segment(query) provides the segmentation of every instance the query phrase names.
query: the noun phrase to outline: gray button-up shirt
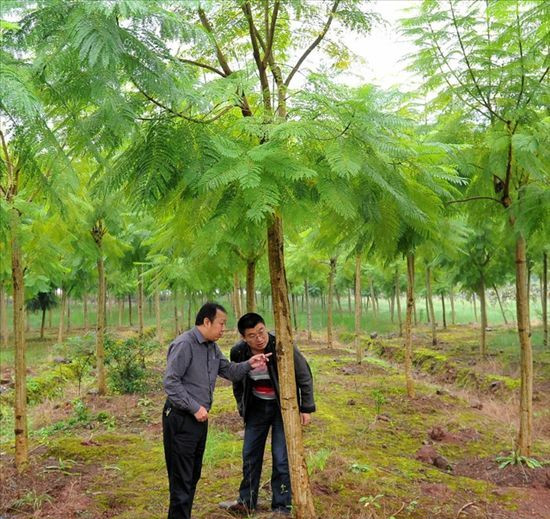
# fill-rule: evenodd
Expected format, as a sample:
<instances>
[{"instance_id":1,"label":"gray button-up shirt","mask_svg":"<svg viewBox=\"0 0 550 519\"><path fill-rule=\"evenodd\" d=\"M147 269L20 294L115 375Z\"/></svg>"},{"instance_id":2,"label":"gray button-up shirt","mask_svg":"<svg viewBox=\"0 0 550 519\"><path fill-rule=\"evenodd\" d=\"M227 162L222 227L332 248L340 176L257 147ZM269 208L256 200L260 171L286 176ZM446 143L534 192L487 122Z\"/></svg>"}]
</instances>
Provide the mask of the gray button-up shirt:
<instances>
[{"instance_id":1,"label":"gray button-up shirt","mask_svg":"<svg viewBox=\"0 0 550 519\"><path fill-rule=\"evenodd\" d=\"M176 338L170 345L167 356L167 366L164 381L165 392L173 405L182 410L188 411L195 414L202 405L208 412L212 405L216 379L218 375L232 381L241 380L251 369L249 362L234 363L227 360L215 342L207 341L196 326Z\"/></svg>"}]
</instances>

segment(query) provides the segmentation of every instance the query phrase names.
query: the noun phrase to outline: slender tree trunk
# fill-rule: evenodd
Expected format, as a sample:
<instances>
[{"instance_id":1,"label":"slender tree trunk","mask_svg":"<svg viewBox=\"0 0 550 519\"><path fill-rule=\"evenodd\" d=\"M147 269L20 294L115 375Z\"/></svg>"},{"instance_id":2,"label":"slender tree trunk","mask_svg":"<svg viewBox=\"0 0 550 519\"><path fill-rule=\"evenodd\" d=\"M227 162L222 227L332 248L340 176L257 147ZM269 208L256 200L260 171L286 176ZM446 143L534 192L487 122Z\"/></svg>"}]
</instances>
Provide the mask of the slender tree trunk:
<instances>
[{"instance_id":1,"label":"slender tree trunk","mask_svg":"<svg viewBox=\"0 0 550 519\"><path fill-rule=\"evenodd\" d=\"M452 325L456 325L455 303L454 296L454 289L452 285L451 284L450 291L450 295L449 293L450 298L451 310L451 321Z\"/></svg>"},{"instance_id":2,"label":"slender tree trunk","mask_svg":"<svg viewBox=\"0 0 550 519\"><path fill-rule=\"evenodd\" d=\"M298 329L297 313L297 309L296 296L294 293L291 294L292 298L292 309L294 329L294 332L297 333Z\"/></svg>"},{"instance_id":3,"label":"slender tree trunk","mask_svg":"<svg viewBox=\"0 0 550 519\"><path fill-rule=\"evenodd\" d=\"M412 372L412 359L413 355L412 342L412 329L411 324L414 305L414 279L415 275L414 258L414 254L410 253L407 256L407 305L405 323L405 370L407 394L409 398L415 398L415 393L414 382Z\"/></svg>"},{"instance_id":4,"label":"slender tree trunk","mask_svg":"<svg viewBox=\"0 0 550 519\"><path fill-rule=\"evenodd\" d=\"M51 308L49 309L48 310L48 327L51 331L53 325L52 324L52 312Z\"/></svg>"},{"instance_id":5,"label":"slender tree trunk","mask_svg":"<svg viewBox=\"0 0 550 519\"><path fill-rule=\"evenodd\" d=\"M426 314L426 323L429 324L430 324L431 321L430 316L429 306L427 292L424 298Z\"/></svg>"},{"instance_id":6,"label":"slender tree trunk","mask_svg":"<svg viewBox=\"0 0 550 519\"><path fill-rule=\"evenodd\" d=\"M267 229L268 247L268 256L275 322L277 358L280 381L280 401L288 453L293 502L296 512L297 519L309 519L315 517L315 512L303 444L302 428L297 400L293 347L293 339L291 327L287 280L284 264L283 231L281 218L274 215Z\"/></svg>"},{"instance_id":7,"label":"slender tree trunk","mask_svg":"<svg viewBox=\"0 0 550 519\"><path fill-rule=\"evenodd\" d=\"M67 307L67 325L66 329L68 333L71 329L71 300L69 295L67 295L67 299L66 303Z\"/></svg>"},{"instance_id":8,"label":"slender tree trunk","mask_svg":"<svg viewBox=\"0 0 550 519\"><path fill-rule=\"evenodd\" d=\"M8 344L9 336L8 322L7 309L7 293L5 289L5 284L3 280L0 284L0 334L2 338L2 347L7 348Z\"/></svg>"},{"instance_id":9,"label":"slender tree trunk","mask_svg":"<svg viewBox=\"0 0 550 519\"><path fill-rule=\"evenodd\" d=\"M105 326L105 314L106 282L105 277L102 245L100 242L99 247L99 256L97 260L97 267L99 284L97 313L96 336L96 349L97 371L98 392L101 396L106 394L106 381L104 361L105 359L104 342Z\"/></svg>"},{"instance_id":10,"label":"slender tree trunk","mask_svg":"<svg viewBox=\"0 0 550 519\"><path fill-rule=\"evenodd\" d=\"M486 334L487 322L486 295L486 291L484 275L483 273L480 273L479 295L480 303L481 328L480 345L480 355L482 359L485 359L487 355Z\"/></svg>"},{"instance_id":11,"label":"slender tree trunk","mask_svg":"<svg viewBox=\"0 0 550 519\"><path fill-rule=\"evenodd\" d=\"M304 291L306 304L307 320L307 338L310 343L312 339L312 322L311 303L309 293L309 289L307 277L304 281Z\"/></svg>"},{"instance_id":12,"label":"slender tree trunk","mask_svg":"<svg viewBox=\"0 0 550 519\"><path fill-rule=\"evenodd\" d=\"M531 336L531 327L530 314L531 300L530 302L531 294L531 267L528 262L527 267L527 308L528 324L528 328L529 336Z\"/></svg>"},{"instance_id":13,"label":"slender tree trunk","mask_svg":"<svg viewBox=\"0 0 550 519\"><path fill-rule=\"evenodd\" d=\"M443 291L441 294L442 311L442 315L443 327L445 330L447 327L446 313L445 302L445 297Z\"/></svg>"},{"instance_id":14,"label":"slender tree trunk","mask_svg":"<svg viewBox=\"0 0 550 519\"><path fill-rule=\"evenodd\" d=\"M66 309L67 299L67 293L65 289L62 289L62 293L60 309L59 317L58 330L58 338L57 340L58 344L62 344L64 339L64 331L65 325L64 321ZM65 352L66 355L66 349Z\"/></svg>"},{"instance_id":15,"label":"slender tree trunk","mask_svg":"<svg viewBox=\"0 0 550 519\"><path fill-rule=\"evenodd\" d=\"M192 297L193 299L192 293L189 294L188 307L188 329L191 329L192 319Z\"/></svg>"},{"instance_id":16,"label":"slender tree trunk","mask_svg":"<svg viewBox=\"0 0 550 519\"><path fill-rule=\"evenodd\" d=\"M418 320L416 304L416 298L413 302L413 312L414 322L414 326L417 326L418 324Z\"/></svg>"},{"instance_id":17,"label":"slender tree trunk","mask_svg":"<svg viewBox=\"0 0 550 519\"><path fill-rule=\"evenodd\" d=\"M124 306L124 300L121 296L118 300L118 327L121 328L123 324Z\"/></svg>"},{"instance_id":18,"label":"slender tree trunk","mask_svg":"<svg viewBox=\"0 0 550 519\"><path fill-rule=\"evenodd\" d=\"M351 289L348 288L347 290L348 306L348 311L351 315L352 310L351 297Z\"/></svg>"},{"instance_id":19,"label":"slender tree trunk","mask_svg":"<svg viewBox=\"0 0 550 519\"><path fill-rule=\"evenodd\" d=\"M340 294L338 290L338 289L335 288L335 292L337 303L338 309L338 313L341 314L342 312L342 307Z\"/></svg>"},{"instance_id":20,"label":"slender tree trunk","mask_svg":"<svg viewBox=\"0 0 550 519\"><path fill-rule=\"evenodd\" d=\"M142 265L138 265L138 327L138 332L140 337L142 337L144 333L144 298L143 275L143 269Z\"/></svg>"},{"instance_id":21,"label":"slender tree trunk","mask_svg":"<svg viewBox=\"0 0 550 519\"><path fill-rule=\"evenodd\" d=\"M505 324L508 324L508 322L505 311L502 304L501 298L497 289L496 284L493 284L493 289L495 293L499 306L503 319Z\"/></svg>"},{"instance_id":22,"label":"slender tree trunk","mask_svg":"<svg viewBox=\"0 0 550 519\"><path fill-rule=\"evenodd\" d=\"M359 365L362 361L362 350L360 342L361 326L361 255L356 253L355 260L355 292L354 296L355 304L355 327L354 344L356 355L356 360Z\"/></svg>"},{"instance_id":23,"label":"slender tree trunk","mask_svg":"<svg viewBox=\"0 0 550 519\"><path fill-rule=\"evenodd\" d=\"M43 308L42 311L41 321L40 334L40 339L44 339L45 320L46 316L46 308Z\"/></svg>"},{"instance_id":24,"label":"slender tree trunk","mask_svg":"<svg viewBox=\"0 0 550 519\"><path fill-rule=\"evenodd\" d=\"M543 346L547 349L549 345L548 334L548 255L546 251L543 254L542 277L542 288L541 293L543 329Z\"/></svg>"},{"instance_id":25,"label":"slender tree trunk","mask_svg":"<svg viewBox=\"0 0 550 519\"><path fill-rule=\"evenodd\" d=\"M436 322L433 301L431 282L431 267L427 265L426 274L426 280L427 298L429 311L430 315L432 334L432 345L437 345L438 340L437 342Z\"/></svg>"},{"instance_id":26,"label":"slender tree trunk","mask_svg":"<svg viewBox=\"0 0 550 519\"><path fill-rule=\"evenodd\" d=\"M395 293L393 290L391 294L388 298L388 304L390 315L391 323L394 323L395 319Z\"/></svg>"},{"instance_id":27,"label":"slender tree trunk","mask_svg":"<svg viewBox=\"0 0 550 519\"><path fill-rule=\"evenodd\" d=\"M238 273L236 270L233 275L233 300L235 316L236 319L239 319L242 314L241 300L240 295L240 285Z\"/></svg>"},{"instance_id":28,"label":"slender tree trunk","mask_svg":"<svg viewBox=\"0 0 550 519\"><path fill-rule=\"evenodd\" d=\"M247 263L246 293L246 302L247 312L256 312L255 287L255 276L256 260L248 260Z\"/></svg>"},{"instance_id":29,"label":"slender tree trunk","mask_svg":"<svg viewBox=\"0 0 550 519\"><path fill-rule=\"evenodd\" d=\"M531 341L529 331L529 315L528 302L526 243L524 238L521 234L517 239L515 252L516 264L516 294L517 324L521 351L520 360L521 377L520 388L520 420L517 447L520 455L530 456L532 447L533 415L532 399L533 393L533 365Z\"/></svg>"},{"instance_id":30,"label":"slender tree trunk","mask_svg":"<svg viewBox=\"0 0 550 519\"><path fill-rule=\"evenodd\" d=\"M333 300L334 284L334 280L336 269L336 258L331 258L328 279L328 290L327 313L327 337L328 347L331 348L333 347Z\"/></svg>"},{"instance_id":31,"label":"slender tree trunk","mask_svg":"<svg viewBox=\"0 0 550 519\"><path fill-rule=\"evenodd\" d=\"M370 290L372 305L372 309L374 317L377 317L378 311L376 303L374 287L373 280L370 276L369 281Z\"/></svg>"},{"instance_id":32,"label":"slender tree trunk","mask_svg":"<svg viewBox=\"0 0 550 519\"><path fill-rule=\"evenodd\" d=\"M133 326L132 319L132 303L131 294L128 294L128 298L129 316L129 327L131 327Z\"/></svg>"},{"instance_id":33,"label":"slender tree trunk","mask_svg":"<svg viewBox=\"0 0 550 519\"><path fill-rule=\"evenodd\" d=\"M163 335L161 319L160 293L158 286L157 286L154 293L155 306L156 328L156 338L159 343L163 344Z\"/></svg>"},{"instance_id":34,"label":"slender tree trunk","mask_svg":"<svg viewBox=\"0 0 550 519\"><path fill-rule=\"evenodd\" d=\"M402 314L401 310L400 291L400 277L398 267L396 267L395 276L395 291L397 307L397 311L399 327L399 337L403 337L403 331Z\"/></svg>"},{"instance_id":35,"label":"slender tree trunk","mask_svg":"<svg viewBox=\"0 0 550 519\"><path fill-rule=\"evenodd\" d=\"M89 326L88 321L88 314L87 297L88 299L87 293L84 293L83 298L83 321L84 331L87 331Z\"/></svg>"},{"instance_id":36,"label":"slender tree trunk","mask_svg":"<svg viewBox=\"0 0 550 519\"><path fill-rule=\"evenodd\" d=\"M178 294L177 287L174 287L173 291L173 295L174 301L173 300L174 316L174 337L178 336L179 332L179 326L178 305Z\"/></svg>"},{"instance_id":37,"label":"slender tree trunk","mask_svg":"<svg viewBox=\"0 0 550 519\"><path fill-rule=\"evenodd\" d=\"M476 294L474 293L472 293L472 302L473 306L474 318L476 323L478 322L477 309Z\"/></svg>"},{"instance_id":38,"label":"slender tree trunk","mask_svg":"<svg viewBox=\"0 0 550 519\"><path fill-rule=\"evenodd\" d=\"M24 328L25 324L24 305L24 292L25 292L21 249L19 239L20 216L16 210L11 209L9 223L13 294L13 326L15 350L15 400L14 404L15 424L14 430L15 436L15 463L18 471L23 471L28 461L28 437L27 414L25 339Z\"/></svg>"}]
</instances>

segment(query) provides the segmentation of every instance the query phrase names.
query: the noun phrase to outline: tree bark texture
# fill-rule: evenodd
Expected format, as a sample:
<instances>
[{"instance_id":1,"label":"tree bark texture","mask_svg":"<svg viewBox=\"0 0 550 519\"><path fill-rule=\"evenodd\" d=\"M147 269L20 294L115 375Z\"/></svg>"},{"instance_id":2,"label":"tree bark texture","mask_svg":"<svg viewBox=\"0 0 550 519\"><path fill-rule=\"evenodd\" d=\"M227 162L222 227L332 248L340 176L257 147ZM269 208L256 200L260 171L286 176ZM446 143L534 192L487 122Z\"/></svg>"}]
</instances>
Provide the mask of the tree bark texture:
<instances>
[{"instance_id":1,"label":"tree bark texture","mask_svg":"<svg viewBox=\"0 0 550 519\"><path fill-rule=\"evenodd\" d=\"M548 334L548 253L544 251L543 255L542 276L542 288L541 292L542 304L543 335L543 346L547 349L549 345Z\"/></svg>"},{"instance_id":2,"label":"tree bark texture","mask_svg":"<svg viewBox=\"0 0 550 519\"><path fill-rule=\"evenodd\" d=\"M138 332L140 337L142 337L144 333L144 298L143 275L143 269L142 265L138 265L138 318Z\"/></svg>"},{"instance_id":3,"label":"tree bark texture","mask_svg":"<svg viewBox=\"0 0 550 519\"><path fill-rule=\"evenodd\" d=\"M401 310L400 291L400 277L398 268L396 266L395 277L395 292L397 308L397 312L399 328L399 337L403 337L403 331L402 314Z\"/></svg>"},{"instance_id":4,"label":"tree bark texture","mask_svg":"<svg viewBox=\"0 0 550 519\"><path fill-rule=\"evenodd\" d=\"M246 300L247 312L256 312L255 284L255 278L256 260L248 260L247 263L246 295Z\"/></svg>"},{"instance_id":5,"label":"tree bark texture","mask_svg":"<svg viewBox=\"0 0 550 519\"><path fill-rule=\"evenodd\" d=\"M307 338L311 343L312 337L312 321L311 302L309 294L309 287L307 277L304 283L304 289L306 305L307 319Z\"/></svg>"},{"instance_id":6,"label":"tree bark texture","mask_svg":"<svg viewBox=\"0 0 550 519\"><path fill-rule=\"evenodd\" d=\"M427 298L431 324L432 334L432 345L437 345L437 325L435 317L434 307L433 302L433 298L431 282L431 267L427 265L426 274L426 280Z\"/></svg>"},{"instance_id":7,"label":"tree bark texture","mask_svg":"<svg viewBox=\"0 0 550 519\"><path fill-rule=\"evenodd\" d=\"M415 277L414 254L410 253L407 256L407 305L405 323L405 370L407 394L409 398L415 398L415 393L414 382L412 372L412 358L413 354L412 345L412 328L411 323L414 310L414 285Z\"/></svg>"},{"instance_id":8,"label":"tree bark texture","mask_svg":"<svg viewBox=\"0 0 550 519\"><path fill-rule=\"evenodd\" d=\"M362 350L360 342L361 324L361 255L356 253L355 260L355 291L354 295L355 307L355 327L354 344L356 355L356 360L359 365L362 361Z\"/></svg>"},{"instance_id":9,"label":"tree bark texture","mask_svg":"<svg viewBox=\"0 0 550 519\"><path fill-rule=\"evenodd\" d=\"M485 280L483 273L481 273L480 280L479 289L480 311L481 323L480 346L480 355L482 359L485 359L487 355L486 334L487 322L486 293Z\"/></svg>"},{"instance_id":10,"label":"tree bark texture","mask_svg":"<svg viewBox=\"0 0 550 519\"><path fill-rule=\"evenodd\" d=\"M8 322L7 309L7 293L5 289L5 284L2 280L0 283L0 333L2 341L2 347L7 348L8 344L9 336Z\"/></svg>"},{"instance_id":11,"label":"tree bark texture","mask_svg":"<svg viewBox=\"0 0 550 519\"><path fill-rule=\"evenodd\" d=\"M283 233L282 220L280 216L274 215L268 225L267 233L268 243L268 256L276 335L277 339L276 343L280 386L281 409L285 432L289 462L291 484L293 495L293 502L296 512L296 517L306 519L315 517L315 513L303 443L302 429L297 400L293 348L293 342L288 295L288 288L284 263Z\"/></svg>"},{"instance_id":12,"label":"tree bark texture","mask_svg":"<svg viewBox=\"0 0 550 519\"><path fill-rule=\"evenodd\" d=\"M24 305L24 283L22 251L19 242L18 234L20 225L20 217L17 209L11 209L9 225L12 272L13 296L13 327L15 351L15 397L14 406L15 422L14 426L15 440L15 463L18 471L23 471L28 461L28 435L27 412L26 371L26 361L25 357L26 349L24 328L25 324Z\"/></svg>"},{"instance_id":13,"label":"tree bark texture","mask_svg":"<svg viewBox=\"0 0 550 519\"><path fill-rule=\"evenodd\" d=\"M533 393L533 365L531 339L529 332L529 315L527 281L527 263L525 238L521 234L516 241L515 253L516 269L516 296L517 324L521 351L520 356L520 416L519 431L517 441L517 448L521 456L530 456L532 447L533 415L532 399Z\"/></svg>"},{"instance_id":14,"label":"tree bark texture","mask_svg":"<svg viewBox=\"0 0 550 519\"><path fill-rule=\"evenodd\" d=\"M495 283L494 285L493 283L493 287L503 318L505 324L508 324L508 322L504 308L498 290Z\"/></svg>"},{"instance_id":15,"label":"tree bark texture","mask_svg":"<svg viewBox=\"0 0 550 519\"><path fill-rule=\"evenodd\" d=\"M334 284L334 280L336 269L336 258L330 258L330 264L328 278L328 290L327 313L327 337L328 347L331 348L333 347L333 302Z\"/></svg>"}]
</instances>

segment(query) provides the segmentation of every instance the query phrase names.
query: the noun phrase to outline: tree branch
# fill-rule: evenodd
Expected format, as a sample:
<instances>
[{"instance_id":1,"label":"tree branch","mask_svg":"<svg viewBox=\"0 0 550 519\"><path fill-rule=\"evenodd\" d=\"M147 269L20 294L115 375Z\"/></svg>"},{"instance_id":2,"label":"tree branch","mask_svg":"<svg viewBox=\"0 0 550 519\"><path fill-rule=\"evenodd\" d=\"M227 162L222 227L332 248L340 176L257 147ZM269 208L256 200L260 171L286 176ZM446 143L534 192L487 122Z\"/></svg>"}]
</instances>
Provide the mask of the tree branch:
<instances>
[{"instance_id":1,"label":"tree branch","mask_svg":"<svg viewBox=\"0 0 550 519\"><path fill-rule=\"evenodd\" d=\"M268 78L266 72L266 65L262 59L261 59L258 45L257 30L254 23L250 4L247 0L242 6L242 9L248 22L250 38L253 49L253 54L259 74L264 108L267 112L271 112L271 95Z\"/></svg>"},{"instance_id":2,"label":"tree branch","mask_svg":"<svg viewBox=\"0 0 550 519\"><path fill-rule=\"evenodd\" d=\"M338 7L340 0L335 0L331 10L324 27L322 31L302 55L292 69L284 84L288 87L292 79L302 64L309 55L319 44L321 42L328 31Z\"/></svg>"},{"instance_id":3,"label":"tree branch","mask_svg":"<svg viewBox=\"0 0 550 519\"><path fill-rule=\"evenodd\" d=\"M480 99L481 104L486 107L490 114L496 117L505 122L503 118L492 109L491 105L489 100L486 100L483 94L476 78L471 67L470 61L469 61L458 26L452 0L449 0L449 4L453 23L458 40L467 68L468 72L477 91Z\"/></svg>"},{"instance_id":4,"label":"tree branch","mask_svg":"<svg viewBox=\"0 0 550 519\"><path fill-rule=\"evenodd\" d=\"M220 111L220 112L211 118L207 118L208 114L199 119L194 117L188 116L180 112L177 112L151 96L146 92L132 79L133 84L142 95L151 102L157 106L167 111L174 116L184 119L191 122L205 124L210 123L218 119L234 107L233 106L229 106Z\"/></svg>"},{"instance_id":5,"label":"tree branch","mask_svg":"<svg viewBox=\"0 0 550 519\"><path fill-rule=\"evenodd\" d=\"M227 74L225 72L221 71L214 67L207 64L192 60L177 57L178 60L183 63L193 65L202 68L206 69L219 75L223 77L227 77Z\"/></svg>"},{"instance_id":6,"label":"tree branch","mask_svg":"<svg viewBox=\"0 0 550 519\"><path fill-rule=\"evenodd\" d=\"M456 203L460 203L467 202L475 200L490 200L502 205L503 202L500 200L492 197L480 196L474 196L476 197L472 197L464 199L454 200L446 202L445 205L450 205Z\"/></svg>"},{"instance_id":7,"label":"tree branch","mask_svg":"<svg viewBox=\"0 0 550 519\"><path fill-rule=\"evenodd\" d=\"M524 90L525 80L525 76L524 59L522 42L521 33L521 29L519 15L519 8L516 2L516 23L518 39L520 57L521 71L521 81L520 92L519 92L516 104L516 109L519 107Z\"/></svg>"}]
</instances>

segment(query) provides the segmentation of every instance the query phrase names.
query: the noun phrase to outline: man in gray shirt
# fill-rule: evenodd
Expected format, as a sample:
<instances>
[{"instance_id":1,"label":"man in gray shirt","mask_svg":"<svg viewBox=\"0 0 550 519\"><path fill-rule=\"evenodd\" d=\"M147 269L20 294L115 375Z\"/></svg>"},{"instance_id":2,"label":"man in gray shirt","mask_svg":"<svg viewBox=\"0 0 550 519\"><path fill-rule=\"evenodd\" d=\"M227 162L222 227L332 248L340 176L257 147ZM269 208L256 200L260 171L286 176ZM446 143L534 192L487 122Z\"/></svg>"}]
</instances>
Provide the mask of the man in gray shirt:
<instances>
[{"instance_id":1,"label":"man in gray shirt","mask_svg":"<svg viewBox=\"0 0 550 519\"><path fill-rule=\"evenodd\" d=\"M208 413L212 405L215 382L218 375L233 381L241 380L252 369L265 368L270 354L258 354L243 362L237 363L229 362L224 356L215 342L223 335L227 319L227 313L223 307L215 303L205 303L198 312L195 323L195 327L176 338L169 347L164 385L167 398L162 417L164 449L170 489L169 519L190 519L193 500L197 483L200 477L207 433Z\"/></svg>"}]
</instances>

